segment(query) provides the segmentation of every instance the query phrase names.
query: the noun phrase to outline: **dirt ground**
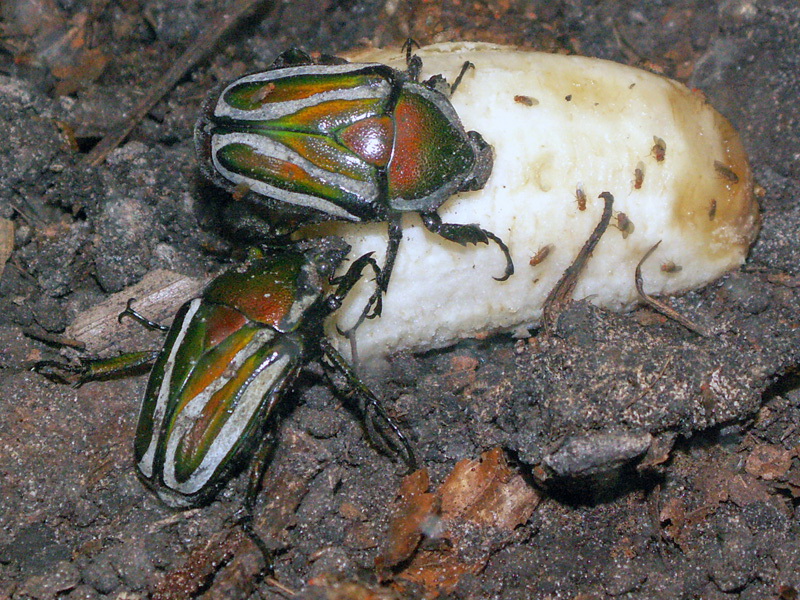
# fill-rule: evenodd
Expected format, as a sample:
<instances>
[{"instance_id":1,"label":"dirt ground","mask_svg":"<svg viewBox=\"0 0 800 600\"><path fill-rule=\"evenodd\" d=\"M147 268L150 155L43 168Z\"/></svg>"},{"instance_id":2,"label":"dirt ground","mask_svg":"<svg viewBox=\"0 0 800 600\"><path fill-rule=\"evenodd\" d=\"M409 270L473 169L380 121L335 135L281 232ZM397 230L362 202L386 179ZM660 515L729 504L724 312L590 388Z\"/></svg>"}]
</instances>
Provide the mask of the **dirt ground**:
<instances>
[{"instance_id":1,"label":"dirt ground","mask_svg":"<svg viewBox=\"0 0 800 600\"><path fill-rule=\"evenodd\" d=\"M9 0L3 3L0 64L0 218L14 225L13 248L0 280L0 599L9 598L392 598L613 598L796 599L800 588L800 247L800 7L795 0L621 2L559 1L300 0L262 4L156 103L119 149L96 167L85 164L85 156L205 29L224 2ZM231 522L247 482L238 478L209 507L176 514L162 505L136 479L131 458L133 431L146 376L87 384L78 389L52 383L29 369L36 360L78 356L63 345L66 327L83 313L160 268L203 278L242 256L225 232L196 171L191 130L206 92L219 82L267 66L279 51L294 45L332 54L359 44L397 44L410 35L418 41L480 40L600 57L657 71L699 89L740 130L760 187L764 227L745 267L700 290L670 301L714 332L705 339L645 308L620 316L577 301L563 312L552 335L533 331L529 340L494 337L423 355L396 355L383 372L367 379L408 433L428 473L403 481L404 467L370 446L357 419L314 368L301 378L279 421L278 444L256 512L256 527L278 552L273 578L259 576L261 555ZM107 353L157 346L159 337L124 326Z\"/></svg>"}]
</instances>

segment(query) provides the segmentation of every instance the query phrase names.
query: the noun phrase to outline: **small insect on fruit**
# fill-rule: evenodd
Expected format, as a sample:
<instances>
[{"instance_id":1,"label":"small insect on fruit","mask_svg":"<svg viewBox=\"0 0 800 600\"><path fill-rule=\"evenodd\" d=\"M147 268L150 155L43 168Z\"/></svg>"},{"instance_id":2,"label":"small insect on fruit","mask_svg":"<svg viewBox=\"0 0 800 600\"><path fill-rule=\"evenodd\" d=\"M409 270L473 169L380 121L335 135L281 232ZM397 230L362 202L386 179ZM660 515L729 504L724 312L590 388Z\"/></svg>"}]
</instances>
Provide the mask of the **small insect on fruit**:
<instances>
[{"instance_id":1,"label":"small insect on fruit","mask_svg":"<svg viewBox=\"0 0 800 600\"><path fill-rule=\"evenodd\" d=\"M303 366L318 358L328 369L342 374L347 390L364 403L362 409L380 419L383 426L371 428L385 437L384 441L413 467L416 459L403 433L382 409L377 399L324 337L323 323L369 266L380 272L369 254L353 262L344 276L330 279L350 247L330 240L316 240L312 243L287 248L275 255L251 259L241 267L229 270L211 282L200 297L189 301L179 310L153 366L141 408L133 449L139 477L169 506L184 508L208 503L219 490L247 461L252 461L250 483L245 504L248 514L258 491L270 444L274 410ZM114 373L97 368L97 361L77 369L61 368L78 372L78 383ZM38 370L52 377L57 365L41 362ZM143 353L135 353L128 366L141 366ZM117 372L125 371L124 361L113 359ZM326 282L337 287L330 295L323 292ZM125 313L144 320L129 308Z\"/></svg>"},{"instance_id":2,"label":"small insect on fruit","mask_svg":"<svg viewBox=\"0 0 800 600\"><path fill-rule=\"evenodd\" d=\"M407 70L400 71L379 63L351 63L336 57L324 56L316 62L297 48L282 53L267 71L241 77L210 98L194 132L203 173L213 182L230 191L243 185L249 187L248 202L295 216L306 223L333 220L389 223L389 239L386 257L377 288L364 313L381 314L380 295L386 292L402 235L401 218L403 212L418 212L426 228L446 239L464 245L495 241L504 253L507 264L501 281L513 274L513 265L507 246L499 237L475 224L443 223L436 210L454 193L482 189L492 171L493 151L479 133L465 130L449 99L470 64L466 62L451 88L440 74L420 83L421 59L412 55L410 42L406 54Z\"/></svg>"}]
</instances>

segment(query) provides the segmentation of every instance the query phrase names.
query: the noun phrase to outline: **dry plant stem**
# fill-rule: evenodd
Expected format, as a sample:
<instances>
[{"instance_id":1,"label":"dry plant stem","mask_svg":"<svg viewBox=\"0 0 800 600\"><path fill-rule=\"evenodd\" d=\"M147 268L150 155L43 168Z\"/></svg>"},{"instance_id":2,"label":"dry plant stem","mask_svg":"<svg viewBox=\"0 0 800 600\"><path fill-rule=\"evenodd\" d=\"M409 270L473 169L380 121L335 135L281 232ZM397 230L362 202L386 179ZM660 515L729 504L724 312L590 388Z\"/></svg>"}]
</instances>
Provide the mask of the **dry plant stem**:
<instances>
[{"instance_id":1,"label":"dry plant stem","mask_svg":"<svg viewBox=\"0 0 800 600\"><path fill-rule=\"evenodd\" d=\"M82 165L97 166L103 162L109 153L115 149L163 96L172 89L176 82L215 45L228 30L257 5L265 0L236 0L230 8L216 15L202 33L183 53L160 79L140 101L129 116L121 123L112 129L83 159Z\"/></svg>"},{"instance_id":2,"label":"dry plant stem","mask_svg":"<svg viewBox=\"0 0 800 600\"><path fill-rule=\"evenodd\" d=\"M604 208L600 220L571 265L565 270L561 278L545 300L542 317L544 330L552 333L556 318L566 304L570 301L579 276L602 236L608 228L612 214L612 209L614 200L613 195L608 192L603 192L598 196L604 200Z\"/></svg>"},{"instance_id":3,"label":"dry plant stem","mask_svg":"<svg viewBox=\"0 0 800 600\"><path fill-rule=\"evenodd\" d=\"M673 360L672 356L668 357L655 377L645 388L639 395L627 403L625 407L627 409L634 405L647 395L647 394L658 382L665 374L666 370Z\"/></svg>"},{"instance_id":4,"label":"dry plant stem","mask_svg":"<svg viewBox=\"0 0 800 600\"><path fill-rule=\"evenodd\" d=\"M675 320L686 328L704 337L709 337L709 333L705 328L698 325L666 304L650 296L644 292L641 268L643 264L658 247L662 241L659 241L647 251L637 265L635 272L635 283L636 289L640 297L643 302L670 319Z\"/></svg>"},{"instance_id":5,"label":"dry plant stem","mask_svg":"<svg viewBox=\"0 0 800 600\"><path fill-rule=\"evenodd\" d=\"M271 577L266 577L265 582L270 586L276 589L280 593L288 597L293 597L297 595L297 592L284 585L275 579Z\"/></svg>"}]
</instances>

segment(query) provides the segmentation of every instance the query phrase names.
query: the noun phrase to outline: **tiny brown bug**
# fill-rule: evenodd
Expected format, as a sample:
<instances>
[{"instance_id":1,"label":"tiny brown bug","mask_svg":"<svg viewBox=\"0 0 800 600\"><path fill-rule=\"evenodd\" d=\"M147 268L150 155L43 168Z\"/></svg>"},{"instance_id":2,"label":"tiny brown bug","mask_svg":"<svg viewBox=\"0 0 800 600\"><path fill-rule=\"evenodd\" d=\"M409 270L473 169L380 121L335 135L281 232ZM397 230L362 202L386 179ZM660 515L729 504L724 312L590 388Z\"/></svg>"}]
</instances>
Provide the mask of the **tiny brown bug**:
<instances>
[{"instance_id":1,"label":"tiny brown bug","mask_svg":"<svg viewBox=\"0 0 800 600\"><path fill-rule=\"evenodd\" d=\"M653 155L657 162L661 162L665 160L666 150L666 142L661 138L657 136L653 136L654 144L651 150L651 154Z\"/></svg>"},{"instance_id":2,"label":"tiny brown bug","mask_svg":"<svg viewBox=\"0 0 800 600\"><path fill-rule=\"evenodd\" d=\"M634 171L634 179L633 183L634 185L634 189L641 189L644 180L645 168L643 162L639 161Z\"/></svg>"},{"instance_id":3,"label":"tiny brown bug","mask_svg":"<svg viewBox=\"0 0 800 600\"><path fill-rule=\"evenodd\" d=\"M587 198L582 183L577 183L575 194L578 205L578 209L585 212L587 204Z\"/></svg>"},{"instance_id":4,"label":"tiny brown bug","mask_svg":"<svg viewBox=\"0 0 800 600\"><path fill-rule=\"evenodd\" d=\"M709 212L708 211L709 219L713 221L716 215L717 209L717 203L716 199L712 199L710 203Z\"/></svg>"},{"instance_id":5,"label":"tiny brown bug","mask_svg":"<svg viewBox=\"0 0 800 600\"><path fill-rule=\"evenodd\" d=\"M733 183L739 183L739 178L734 171L723 163L715 159L714 164L714 168L718 175L727 180Z\"/></svg>"},{"instance_id":6,"label":"tiny brown bug","mask_svg":"<svg viewBox=\"0 0 800 600\"><path fill-rule=\"evenodd\" d=\"M515 102L529 107L534 106L539 104L539 101L536 99L526 95L515 95L514 100Z\"/></svg>"},{"instance_id":7,"label":"tiny brown bug","mask_svg":"<svg viewBox=\"0 0 800 600\"><path fill-rule=\"evenodd\" d=\"M616 226L622 234L623 239L626 239L629 235L633 233L635 228L634 225L627 215L623 212L619 212L616 216L617 221Z\"/></svg>"},{"instance_id":8,"label":"tiny brown bug","mask_svg":"<svg viewBox=\"0 0 800 600\"><path fill-rule=\"evenodd\" d=\"M543 262L547 258L555 246L552 244L547 244L539 249L534 256L530 259L529 263L531 266L535 266Z\"/></svg>"}]
</instances>

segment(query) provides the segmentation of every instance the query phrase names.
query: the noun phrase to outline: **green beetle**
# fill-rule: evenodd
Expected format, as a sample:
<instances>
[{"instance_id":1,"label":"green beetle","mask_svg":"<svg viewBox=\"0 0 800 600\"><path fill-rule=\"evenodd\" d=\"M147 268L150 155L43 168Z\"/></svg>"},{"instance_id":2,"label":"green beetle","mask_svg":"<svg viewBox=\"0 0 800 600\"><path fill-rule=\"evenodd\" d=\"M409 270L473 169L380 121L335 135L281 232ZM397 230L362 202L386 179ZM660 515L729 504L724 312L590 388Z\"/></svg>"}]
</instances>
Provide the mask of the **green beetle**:
<instances>
[{"instance_id":1,"label":"green beetle","mask_svg":"<svg viewBox=\"0 0 800 600\"><path fill-rule=\"evenodd\" d=\"M37 370L54 379L64 380L63 371L78 372L78 383L118 374L154 361L139 416L134 445L134 455L139 478L169 506L183 508L204 505L250 460L251 477L245 506L252 507L266 461L275 406L283 399L299 371L310 361L318 359L328 368L343 375L347 388L392 431L385 441L414 468L417 461L404 435L344 359L324 337L323 323L369 266L380 272L369 254L353 262L344 276L330 278L350 247L327 240L316 240L286 248L275 254L254 259L215 278L199 297L185 303L177 313L160 353L135 353L104 361L89 362L77 369L54 363L39 363ZM153 327L158 327L130 309L124 312ZM325 284L337 286L333 292L325 293Z\"/></svg>"},{"instance_id":2,"label":"green beetle","mask_svg":"<svg viewBox=\"0 0 800 600\"><path fill-rule=\"evenodd\" d=\"M465 130L449 99L450 87L440 75L420 83L421 60L412 54L408 44L406 72L385 65L351 63L326 55L316 62L297 48L281 54L267 71L241 77L210 97L194 131L202 171L211 181L228 190L248 190L248 200L266 208L292 214L305 221L341 220L389 223L389 244L376 295L370 302L380 314L380 294L386 291L400 242L402 212L418 212L426 228L458 244L497 242L508 262L501 281L513 274L513 265L507 246L494 234L476 225L443 223L436 210L454 193L482 189L492 171L493 151L478 132ZM469 64L465 64L451 90L455 89Z\"/></svg>"},{"instance_id":3,"label":"green beetle","mask_svg":"<svg viewBox=\"0 0 800 600\"><path fill-rule=\"evenodd\" d=\"M344 374L349 385L389 424L411 462L414 456L399 428L384 414L376 399L324 337L323 322L357 280L371 259L368 255L354 262L346 275L334 282L340 287L328 296L322 288L343 256L329 257L313 246L302 252L292 248L270 257L253 260L218 277L207 287L202 296L186 303L178 312L150 376L138 422L134 451L137 468L141 477L168 505L186 507L206 503L245 461L249 460L265 442L272 413L301 368L310 361L322 357L328 365ZM258 481L263 465L255 463L253 481Z\"/></svg>"}]
</instances>

